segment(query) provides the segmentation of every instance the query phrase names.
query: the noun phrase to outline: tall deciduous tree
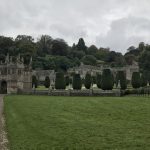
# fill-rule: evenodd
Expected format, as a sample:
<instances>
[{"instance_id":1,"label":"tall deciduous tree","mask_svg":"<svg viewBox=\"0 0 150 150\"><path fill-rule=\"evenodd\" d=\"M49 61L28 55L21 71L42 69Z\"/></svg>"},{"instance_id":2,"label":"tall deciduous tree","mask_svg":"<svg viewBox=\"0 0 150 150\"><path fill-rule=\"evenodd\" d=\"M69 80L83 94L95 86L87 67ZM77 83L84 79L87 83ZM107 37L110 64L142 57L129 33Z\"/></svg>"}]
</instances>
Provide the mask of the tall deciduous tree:
<instances>
[{"instance_id":1,"label":"tall deciduous tree","mask_svg":"<svg viewBox=\"0 0 150 150\"><path fill-rule=\"evenodd\" d=\"M147 46L145 51L141 54L139 60L139 64L140 68L144 71L150 71L150 46Z\"/></svg>"},{"instance_id":2,"label":"tall deciduous tree","mask_svg":"<svg viewBox=\"0 0 150 150\"><path fill-rule=\"evenodd\" d=\"M37 54L40 56L45 56L47 54L51 54L52 41L53 41L52 37L48 35L43 35L39 38L41 39L38 39L37 44Z\"/></svg>"},{"instance_id":3,"label":"tall deciduous tree","mask_svg":"<svg viewBox=\"0 0 150 150\"><path fill-rule=\"evenodd\" d=\"M86 65L92 65L92 66L96 65L97 61L97 59L93 56L91 55L87 55L83 57L82 62Z\"/></svg>"},{"instance_id":4,"label":"tall deciduous tree","mask_svg":"<svg viewBox=\"0 0 150 150\"><path fill-rule=\"evenodd\" d=\"M83 38L80 38L78 43L76 47L77 47L77 51L78 50L86 52L87 51L87 47L86 46Z\"/></svg>"},{"instance_id":5,"label":"tall deciduous tree","mask_svg":"<svg viewBox=\"0 0 150 150\"><path fill-rule=\"evenodd\" d=\"M68 52L68 46L66 42L62 39L55 39L57 40L53 40L52 45L52 55L55 55L66 56Z\"/></svg>"},{"instance_id":6,"label":"tall deciduous tree","mask_svg":"<svg viewBox=\"0 0 150 150\"><path fill-rule=\"evenodd\" d=\"M95 45L91 45L87 50L88 55L92 55L95 56L98 51L98 49Z\"/></svg>"}]
</instances>

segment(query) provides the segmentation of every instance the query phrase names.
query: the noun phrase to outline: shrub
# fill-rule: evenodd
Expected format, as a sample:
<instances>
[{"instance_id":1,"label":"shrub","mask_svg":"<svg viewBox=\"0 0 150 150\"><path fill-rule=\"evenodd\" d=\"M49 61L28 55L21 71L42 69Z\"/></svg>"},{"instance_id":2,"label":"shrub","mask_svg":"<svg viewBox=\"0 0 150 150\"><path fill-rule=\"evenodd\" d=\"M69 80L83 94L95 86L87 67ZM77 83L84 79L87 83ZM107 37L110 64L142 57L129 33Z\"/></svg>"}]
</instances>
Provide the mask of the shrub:
<instances>
[{"instance_id":1,"label":"shrub","mask_svg":"<svg viewBox=\"0 0 150 150\"><path fill-rule=\"evenodd\" d=\"M102 75L101 86L103 90L112 90L113 88L114 83L114 79L110 69L104 69Z\"/></svg>"},{"instance_id":2,"label":"shrub","mask_svg":"<svg viewBox=\"0 0 150 150\"><path fill-rule=\"evenodd\" d=\"M85 79L84 84L86 89L90 89L91 87L92 82L92 78L90 74L88 72L85 77Z\"/></svg>"},{"instance_id":3,"label":"shrub","mask_svg":"<svg viewBox=\"0 0 150 150\"><path fill-rule=\"evenodd\" d=\"M38 86L38 81L36 77L36 76L33 75L32 78L32 88L34 86L36 89Z\"/></svg>"},{"instance_id":4,"label":"shrub","mask_svg":"<svg viewBox=\"0 0 150 150\"><path fill-rule=\"evenodd\" d=\"M50 79L47 75L44 82L44 86L47 88L51 87L50 86Z\"/></svg>"},{"instance_id":5,"label":"shrub","mask_svg":"<svg viewBox=\"0 0 150 150\"><path fill-rule=\"evenodd\" d=\"M74 74L73 79L73 89L80 90L81 90L82 86L82 82L81 79L80 74Z\"/></svg>"},{"instance_id":6,"label":"shrub","mask_svg":"<svg viewBox=\"0 0 150 150\"><path fill-rule=\"evenodd\" d=\"M116 77L116 83L118 87L118 83L120 80L120 85L122 90L125 90L127 87L126 75L125 75L124 71L118 71Z\"/></svg>"},{"instance_id":7,"label":"shrub","mask_svg":"<svg viewBox=\"0 0 150 150\"><path fill-rule=\"evenodd\" d=\"M147 86L147 78L145 73L144 72L141 76L141 86L143 87Z\"/></svg>"},{"instance_id":8,"label":"shrub","mask_svg":"<svg viewBox=\"0 0 150 150\"><path fill-rule=\"evenodd\" d=\"M140 73L138 72L133 72L132 77L132 79L131 84L132 82L132 87L136 89L136 88L140 88L141 84Z\"/></svg>"},{"instance_id":9,"label":"shrub","mask_svg":"<svg viewBox=\"0 0 150 150\"><path fill-rule=\"evenodd\" d=\"M96 79L97 87L100 88L101 88L101 76L102 78L101 74L97 74Z\"/></svg>"},{"instance_id":10,"label":"shrub","mask_svg":"<svg viewBox=\"0 0 150 150\"><path fill-rule=\"evenodd\" d=\"M127 91L126 89L124 94L127 95L131 94L131 91L127 89Z\"/></svg>"},{"instance_id":11,"label":"shrub","mask_svg":"<svg viewBox=\"0 0 150 150\"><path fill-rule=\"evenodd\" d=\"M65 89L66 87L66 85L64 75L63 73L59 72L60 73L56 73L55 86L56 89Z\"/></svg>"}]
</instances>

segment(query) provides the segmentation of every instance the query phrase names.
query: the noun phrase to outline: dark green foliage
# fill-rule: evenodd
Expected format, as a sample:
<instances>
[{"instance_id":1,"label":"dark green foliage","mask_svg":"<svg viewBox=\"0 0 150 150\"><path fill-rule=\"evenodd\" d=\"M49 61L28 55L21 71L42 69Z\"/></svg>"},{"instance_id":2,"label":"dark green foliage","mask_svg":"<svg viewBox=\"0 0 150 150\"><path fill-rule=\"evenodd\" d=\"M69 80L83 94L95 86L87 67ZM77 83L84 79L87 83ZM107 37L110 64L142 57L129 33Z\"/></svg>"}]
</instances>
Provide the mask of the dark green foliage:
<instances>
[{"instance_id":1,"label":"dark green foliage","mask_svg":"<svg viewBox=\"0 0 150 150\"><path fill-rule=\"evenodd\" d=\"M44 86L47 88L51 87L50 86L50 79L47 75L44 82Z\"/></svg>"},{"instance_id":2,"label":"dark green foliage","mask_svg":"<svg viewBox=\"0 0 150 150\"><path fill-rule=\"evenodd\" d=\"M141 52L145 50L145 43L144 42L140 42L139 45L139 51L141 51Z\"/></svg>"},{"instance_id":3,"label":"dark green foliage","mask_svg":"<svg viewBox=\"0 0 150 150\"><path fill-rule=\"evenodd\" d=\"M142 70L146 71L150 71L150 46L146 48L148 49L144 51L140 56L139 61L139 65Z\"/></svg>"},{"instance_id":4,"label":"dark green foliage","mask_svg":"<svg viewBox=\"0 0 150 150\"><path fill-rule=\"evenodd\" d=\"M122 54L114 51L111 51L111 52L107 54L106 62L110 63L112 67L118 66L121 67L125 65L125 60Z\"/></svg>"},{"instance_id":5,"label":"dark green foliage","mask_svg":"<svg viewBox=\"0 0 150 150\"><path fill-rule=\"evenodd\" d=\"M48 35L42 35L38 41L37 42L37 54L41 57L46 55L47 54L51 54L51 53L52 39L53 41L52 37L51 37Z\"/></svg>"},{"instance_id":6,"label":"dark green foliage","mask_svg":"<svg viewBox=\"0 0 150 150\"><path fill-rule=\"evenodd\" d=\"M33 75L32 78L32 87L33 87L37 88L38 86L38 81L36 77L36 76Z\"/></svg>"},{"instance_id":7,"label":"dark green foliage","mask_svg":"<svg viewBox=\"0 0 150 150\"><path fill-rule=\"evenodd\" d=\"M69 86L70 82L70 80L69 76L66 76L65 78L66 86Z\"/></svg>"},{"instance_id":8,"label":"dark green foliage","mask_svg":"<svg viewBox=\"0 0 150 150\"><path fill-rule=\"evenodd\" d=\"M145 71L143 74L142 72L141 79L141 87L143 87L147 86L147 83L148 79Z\"/></svg>"},{"instance_id":9,"label":"dark green foliage","mask_svg":"<svg viewBox=\"0 0 150 150\"><path fill-rule=\"evenodd\" d=\"M78 50L86 52L87 51L87 47L86 46L83 38L80 38L78 43L76 47L77 49Z\"/></svg>"},{"instance_id":10,"label":"dark green foliage","mask_svg":"<svg viewBox=\"0 0 150 150\"><path fill-rule=\"evenodd\" d=\"M134 88L140 88L141 86L141 82L140 73L138 72L133 72L132 77L132 81L131 81L133 89Z\"/></svg>"},{"instance_id":11,"label":"dark green foliage","mask_svg":"<svg viewBox=\"0 0 150 150\"><path fill-rule=\"evenodd\" d=\"M150 71L147 72L147 77L149 85L150 85Z\"/></svg>"},{"instance_id":12,"label":"dark green foliage","mask_svg":"<svg viewBox=\"0 0 150 150\"><path fill-rule=\"evenodd\" d=\"M92 66L96 65L97 61L97 59L93 56L91 55L87 55L83 57L82 62L86 65L92 65Z\"/></svg>"},{"instance_id":13,"label":"dark green foliage","mask_svg":"<svg viewBox=\"0 0 150 150\"><path fill-rule=\"evenodd\" d=\"M92 55L95 56L98 51L98 49L95 45L91 45L87 50L88 55Z\"/></svg>"},{"instance_id":14,"label":"dark green foliage","mask_svg":"<svg viewBox=\"0 0 150 150\"><path fill-rule=\"evenodd\" d=\"M55 88L58 89L65 89L66 87L66 85L64 75L62 72L57 72L56 75L55 84Z\"/></svg>"},{"instance_id":15,"label":"dark green foliage","mask_svg":"<svg viewBox=\"0 0 150 150\"><path fill-rule=\"evenodd\" d=\"M125 90L127 88L127 84L125 72L123 71L118 71L116 77L116 84L117 86L119 81L120 81L120 85L122 90Z\"/></svg>"},{"instance_id":16,"label":"dark green foliage","mask_svg":"<svg viewBox=\"0 0 150 150\"><path fill-rule=\"evenodd\" d=\"M78 43L73 45L72 47L68 46L68 44L62 39L53 39L51 36L47 35L42 35L36 42L32 36L24 35L19 35L15 38L2 36L0 36L0 60L4 61L4 58L8 52L11 56L16 56L20 53L23 58L24 56L25 64L28 64L29 60L29 59L32 55L33 59L33 63L32 65L33 69L38 68L40 68L46 70L64 71L65 72L70 68L74 67L79 66L82 62L87 65L91 65L95 66L100 64L102 63L107 64L112 67L122 67L126 65L126 64L131 65L133 64L133 61L139 61L140 71L150 71L150 45L141 42L137 48L133 46L131 46L128 50L128 51L124 56L120 53L113 51L112 51L108 48L104 48L102 47L98 49L95 45L93 45L89 47L86 46L83 38L80 38Z\"/></svg>"},{"instance_id":17,"label":"dark green foliage","mask_svg":"<svg viewBox=\"0 0 150 150\"><path fill-rule=\"evenodd\" d=\"M96 84L97 83L96 80L96 76L92 76L92 84Z\"/></svg>"},{"instance_id":18,"label":"dark green foliage","mask_svg":"<svg viewBox=\"0 0 150 150\"><path fill-rule=\"evenodd\" d=\"M114 83L114 79L110 69L104 69L102 74L101 87L103 90L112 90L113 88Z\"/></svg>"},{"instance_id":19,"label":"dark green foliage","mask_svg":"<svg viewBox=\"0 0 150 150\"><path fill-rule=\"evenodd\" d=\"M62 39L55 39L57 40L53 40L52 45L52 49L51 50L53 55L66 56L68 52L68 46L66 42Z\"/></svg>"},{"instance_id":20,"label":"dark green foliage","mask_svg":"<svg viewBox=\"0 0 150 150\"><path fill-rule=\"evenodd\" d=\"M101 86L101 82L102 76L101 74L97 74L96 79L97 86L100 90Z\"/></svg>"},{"instance_id":21,"label":"dark green foliage","mask_svg":"<svg viewBox=\"0 0 150 150\"><path fill-rule=\"evenodd\" d=\"M74 74L73 79L73 89L80 90L82 87L82 81L80 75L81 74Z\"/></svg>"},{"instance_id":22,"label":"dark green foliage","mask_svg":"<svg viewBox=\"0 0 150 150\"><path fill-rule=\"evenodd\" d=\"M87 73L85 77L85 79L84 84L86 89L90 89L91 88L92 80L91 74Z\"/></svg>"}]
</instances>

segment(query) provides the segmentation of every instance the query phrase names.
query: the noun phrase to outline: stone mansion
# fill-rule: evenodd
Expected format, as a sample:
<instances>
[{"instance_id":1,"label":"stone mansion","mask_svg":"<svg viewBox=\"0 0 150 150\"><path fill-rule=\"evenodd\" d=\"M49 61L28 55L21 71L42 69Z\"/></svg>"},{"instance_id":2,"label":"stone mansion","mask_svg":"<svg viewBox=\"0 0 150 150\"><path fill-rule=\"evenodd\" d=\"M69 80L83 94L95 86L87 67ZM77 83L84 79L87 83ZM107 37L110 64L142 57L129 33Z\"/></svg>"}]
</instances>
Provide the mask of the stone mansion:
<instances>
[{"instance_id":1,"label":"stone mansion","mask_svg":"<svg viewBox=\"0 0 150 150\"><path fill-rule=\"evenodd\" d=\"M54 84L55 82L55 71L53 70L38 70L40 69L34 70L32 72L32 59L31 57L29 65L24 65L24 59L20 57L20 55L17 56L15 63L12 59L8 54L5 59L5 62L0 62L0 94L11 93L17 93L21 91L31 91L32 89L32 76L34 75L38 79L39 83L43 83L45 79L46 75L47 76L50 78L51 84ZM87 72L92 73L90 74L94 76L98 73L102 73L103 69L105 68L104 66L98 67L91 66L82 64L78 67L70 68L67 73L67 75L71 75L74 72L79 73L81 76L81 78L84 78ZM112 72L114 75L115 76L118 71L124 71L126 75L127 79L127 80L131 81L133 71L134 72L139 72L139 68L138 63L134 62L132 65L119 68L110 68Z\"/></svg>"},{"instance_id":2,"label":"stone mansion","mask_svg":"<svg viewBox=\"0 0 150 150\"><path fill-rule=\"evenodd\" d=\"M12 56L11 58L8 54L5 59L5 62L0 62L0 94L11 93L16 93L20 90L31 90L32 88L32 57L29 65L24 65L24 59L20 57L20 55L19 54L14 63L12 60Z\"/></svg>"}]
</instances>

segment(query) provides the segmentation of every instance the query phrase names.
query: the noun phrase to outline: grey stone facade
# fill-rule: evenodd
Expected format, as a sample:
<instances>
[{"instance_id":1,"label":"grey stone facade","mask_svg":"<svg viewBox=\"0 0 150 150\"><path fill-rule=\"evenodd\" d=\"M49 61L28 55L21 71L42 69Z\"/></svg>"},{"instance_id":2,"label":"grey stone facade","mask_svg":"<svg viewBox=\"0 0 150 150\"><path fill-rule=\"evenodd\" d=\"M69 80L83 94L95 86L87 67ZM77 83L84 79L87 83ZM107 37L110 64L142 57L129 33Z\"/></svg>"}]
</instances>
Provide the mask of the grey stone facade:
<instances>
[{"instance_id":1,"label":"grey stone facade","mask_svg":"<svg viewBox=\"0 0 150 150\"><path fill-rule=\"evenodd\" d=\"M97 67L88 65L84 65L82 64L78 67L70 68L68 71L69 75L70 74L73 72L79 73L83 79L84 77L85 79L85 76L87 72L94 76L98 73L102 74L103 70L103 69L108 68L111 70L114 75L115 76L118 71L124 71L126 75L127 80L131 81L132 76L133 72L139 72L139 67L137 62L133 62L133 64L129 66L121 67L120 68L118 67L114 68L102 66L101 67Z\"/></svg>"},{"instance_id":2,"label":"grey stone facade","mask_svg":"<svg viewBox=\"0 0 150 150\"><path fill-rule=\"evenodd\" d=\"M13 57L9 57L9 55L7 55L4 63L1 62L0 65L0 93L8 93L8 94L12 93L16 93L20 90L32 90L32 66L31 68L32 59L30 60L30 64L28 65L24 65L24 61L22 57L21 59L19 54L17 58L15 63L14 61L13 63L12 58Z\"/></svg>"},{"instance_id":3,"label":"grey stone facade","mask_svg":"<svg viewBox=\"0 0 150 150\"><path fill-rule=\"evenodd\" d=\"M43 84L45 80L46 76L48 76L50 78L51 84L54 84L55 80L55 71L53 70L47 70L35 69L37 70L33 70L32 75L36 76L36 77L39 82L39 84Z\"/></svg>"}]
</instances>

